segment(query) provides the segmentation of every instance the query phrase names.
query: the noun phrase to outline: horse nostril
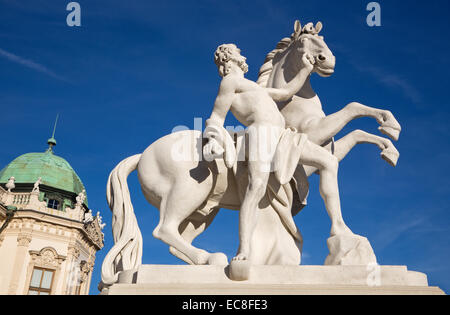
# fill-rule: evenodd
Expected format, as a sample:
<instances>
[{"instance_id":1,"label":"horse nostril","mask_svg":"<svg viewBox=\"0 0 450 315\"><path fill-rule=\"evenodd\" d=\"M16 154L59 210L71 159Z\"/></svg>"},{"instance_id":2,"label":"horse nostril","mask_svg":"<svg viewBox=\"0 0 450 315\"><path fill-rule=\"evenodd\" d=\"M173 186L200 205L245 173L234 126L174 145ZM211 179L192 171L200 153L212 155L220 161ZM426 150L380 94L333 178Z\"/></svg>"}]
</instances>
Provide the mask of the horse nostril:
<instances>
[{"instance_id":1,"label":"horse nostril","mask_svg":"<svg viewBox=\"0 0 450 315\"><path fill-rule=\"evenodd\" d=\"M326 59L326 57L321 54L318 56L318 57L320 61L325 61Z\"/></svg>"}]
</instances>

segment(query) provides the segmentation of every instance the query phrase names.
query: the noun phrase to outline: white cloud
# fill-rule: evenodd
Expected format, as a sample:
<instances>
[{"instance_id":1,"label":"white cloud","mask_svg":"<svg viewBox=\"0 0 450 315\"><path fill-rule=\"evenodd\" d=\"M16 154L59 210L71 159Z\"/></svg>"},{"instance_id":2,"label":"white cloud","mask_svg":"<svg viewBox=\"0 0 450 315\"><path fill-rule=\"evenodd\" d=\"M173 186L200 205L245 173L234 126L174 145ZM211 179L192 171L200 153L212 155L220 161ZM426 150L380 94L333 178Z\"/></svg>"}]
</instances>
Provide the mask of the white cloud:
<instances>
[{"instance_id":1,"label":"white cloud","mask_svg":"<svg viewBox=\"0 0 450 315\"><path fill-rule=\"evenodd\" d=\"M425 226L430 226L430 223L427 217L408 217L403 215L393 220L386 221L384 224L380 224L380 231L374 238L374 244L376 244L378 250L385 249L393 243L403 235L407 233L422 233L427 231L422 228ZM433 231L437 231L435 227L428 230L428 232Z\"/></svg>"},{"instance_id":2,"label":"white cloud","mask_svg":"<svg viewBox=\"0 0 450 315\"><path fill-rule=\"evenodd\" d=\"M4 50L0 48L0 56L2 56L7 59L18 64L19 64L36 71L42 73L59 80L66 81L68 81L66 79L58 75L43 65L42 65L31 60L26 59L9 52Z\"/></svg>"}]
</instances>

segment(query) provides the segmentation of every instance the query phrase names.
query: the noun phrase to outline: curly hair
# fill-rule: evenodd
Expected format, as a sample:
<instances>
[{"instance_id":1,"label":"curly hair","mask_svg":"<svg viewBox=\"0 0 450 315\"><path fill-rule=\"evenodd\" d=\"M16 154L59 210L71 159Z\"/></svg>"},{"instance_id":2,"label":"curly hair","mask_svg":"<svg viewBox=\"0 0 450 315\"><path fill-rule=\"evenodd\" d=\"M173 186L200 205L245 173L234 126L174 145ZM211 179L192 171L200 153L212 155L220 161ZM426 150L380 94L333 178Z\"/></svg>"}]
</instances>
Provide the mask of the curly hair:
<instances>
[{"instance_id":1,"label":"curly hair","mask_svg":"<svg viewBox=\"0 0 450 315\"><path fill-rule=\"evenodd\" d=\"M236 45L232 44L223 44L218 47L214 55L214 61L218 68L220 77L224 77L230 72L231 68L230 62L233 61L237 62L238 64L244 72L247 72L246 64L244 60L236 59L236 55L240 56L240 49Z\"/></svg>"}]
</instances>

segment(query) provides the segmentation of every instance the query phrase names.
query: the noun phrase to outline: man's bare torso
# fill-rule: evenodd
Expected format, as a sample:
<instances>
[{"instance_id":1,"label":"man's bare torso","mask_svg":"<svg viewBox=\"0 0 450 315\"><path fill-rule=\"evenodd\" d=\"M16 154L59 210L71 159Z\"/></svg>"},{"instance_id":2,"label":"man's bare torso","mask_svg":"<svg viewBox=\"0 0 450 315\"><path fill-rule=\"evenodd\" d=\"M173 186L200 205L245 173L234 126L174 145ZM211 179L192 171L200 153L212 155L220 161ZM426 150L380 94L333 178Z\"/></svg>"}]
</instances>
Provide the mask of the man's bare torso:
<instances>
[{"instance_id":1,"label":"man's bare torso","mask_svg":"<svg viewBox=\"0 0 450 315\"><path fill-rule=\"evenodd\" d=\"M285 126L285 121L276 104L267 91L256 83L243 77L229 75L223 79L221 84L226 85L232 85L232 89L235 94L231 106L231 111L236 118L245 126L250 126L254 124L276 126L284 128Z\"/></svg>"}]
</instances>

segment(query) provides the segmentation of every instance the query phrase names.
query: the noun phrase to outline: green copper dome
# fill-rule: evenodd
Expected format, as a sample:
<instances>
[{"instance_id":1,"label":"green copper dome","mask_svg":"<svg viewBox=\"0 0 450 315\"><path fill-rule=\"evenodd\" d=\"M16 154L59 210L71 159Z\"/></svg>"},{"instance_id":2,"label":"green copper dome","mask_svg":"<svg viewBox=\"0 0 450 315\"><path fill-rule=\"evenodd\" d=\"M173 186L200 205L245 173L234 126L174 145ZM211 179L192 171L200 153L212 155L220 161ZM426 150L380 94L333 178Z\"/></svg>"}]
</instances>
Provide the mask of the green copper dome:
<instances>
[{"instance_id":1,"label":"green copper dome","mask_svg":"<svg viewBox=\"0 0 450 315\"><path fill-rule=\"evenodd\" d=\"M85 189L83 184L78 176L68 162L64 159L54 154L52 149L52 145L49 141L50 146L48 150L42 153L27 153L15 159L0 172L0 183L3 184L7 183L10 177L15 177L15 184L34 184L41 176L43 185L65 191L77 195ZM87 206L87 199L85 202Z\"/></svg>"}]
</instances>

